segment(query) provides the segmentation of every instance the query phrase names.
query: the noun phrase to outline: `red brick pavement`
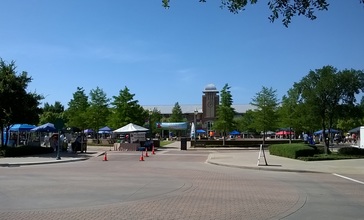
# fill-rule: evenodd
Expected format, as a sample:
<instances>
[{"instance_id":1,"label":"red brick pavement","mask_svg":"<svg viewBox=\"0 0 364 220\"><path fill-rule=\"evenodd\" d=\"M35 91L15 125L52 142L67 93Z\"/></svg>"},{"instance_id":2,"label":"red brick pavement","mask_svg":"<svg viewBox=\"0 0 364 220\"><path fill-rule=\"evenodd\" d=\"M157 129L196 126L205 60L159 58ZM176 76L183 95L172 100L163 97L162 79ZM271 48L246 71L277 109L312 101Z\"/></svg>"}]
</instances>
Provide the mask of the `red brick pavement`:
<instances>
[{"instance_id":1,"label":"red brick pavement","mask_svg":"<svg viewBox=\"0 0 364 220\"><path fill-rule=\"evenodd\" d=\"M242 219L273 219L282 217L296 211L303 203L304 198L298 190L284 183L250 171L244 171L233 168L222 167L201 163L206 157L197 157L185 155L187 163L182 161L180 156L166 155L151 158L147 161L139 163L150 163L150 167L146 168L143 164L133 167L133 170L143 169L144 172L153 173L157 176L162 174L185 181L185 185L172 192L145 199L134 200L118 203L82 208L21 210L13 211L0 211L0 219L9 220L35 220L50 219L54 220L61 219L84 220L96 219L100 220L125 219L165 219L169 220L174 219Z\"/></svg>"}]
</instances>

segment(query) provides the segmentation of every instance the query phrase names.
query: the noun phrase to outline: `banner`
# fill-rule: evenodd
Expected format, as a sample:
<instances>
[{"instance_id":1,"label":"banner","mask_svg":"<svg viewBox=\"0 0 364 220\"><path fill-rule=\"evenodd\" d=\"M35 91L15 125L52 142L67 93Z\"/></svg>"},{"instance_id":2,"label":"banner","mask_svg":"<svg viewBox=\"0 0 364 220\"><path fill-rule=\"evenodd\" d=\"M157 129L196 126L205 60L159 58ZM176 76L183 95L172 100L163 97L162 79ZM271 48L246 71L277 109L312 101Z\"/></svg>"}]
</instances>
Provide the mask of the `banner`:
<instances>
[{"instance_id":1,"label":"banner","mask_svg":"<svg viewBox=\"0 0 364 220\"><path fill-rule=\"evenodd\" d=\"M182 122L168 123L162 122L164 123L156 123L156 127L161 129L170 130L187 130L188 123L186 122Z\"/></svg>"}]
</instances>

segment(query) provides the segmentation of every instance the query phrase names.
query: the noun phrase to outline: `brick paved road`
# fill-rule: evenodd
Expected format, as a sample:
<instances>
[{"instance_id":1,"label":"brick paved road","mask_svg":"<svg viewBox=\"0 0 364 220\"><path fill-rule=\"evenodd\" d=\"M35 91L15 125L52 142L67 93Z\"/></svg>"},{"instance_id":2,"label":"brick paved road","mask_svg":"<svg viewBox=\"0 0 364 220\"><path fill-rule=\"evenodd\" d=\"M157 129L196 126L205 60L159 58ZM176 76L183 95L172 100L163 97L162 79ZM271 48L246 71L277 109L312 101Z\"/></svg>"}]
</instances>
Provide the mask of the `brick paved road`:
<instances>
[{"instance_id":1,"label":"brick paved road","mask_svg":"<svg viewBox=\"0 0 364 220\"><path fill-rule=\"evenodd\" d=\"M207 157L207 152L190 152L172 151L149 156L143 163L139 161L140 153L130 152L109 152L108 157L109 161L105 162L100 158L94 158L83 162L22 167L0 168L0 219L13 220L52 219L157 219L272 219L284 217L300 208L305 203L305 197L299 189L275 178L269 173L216 166L204 163Z\"/></svg>"}]
</instances>

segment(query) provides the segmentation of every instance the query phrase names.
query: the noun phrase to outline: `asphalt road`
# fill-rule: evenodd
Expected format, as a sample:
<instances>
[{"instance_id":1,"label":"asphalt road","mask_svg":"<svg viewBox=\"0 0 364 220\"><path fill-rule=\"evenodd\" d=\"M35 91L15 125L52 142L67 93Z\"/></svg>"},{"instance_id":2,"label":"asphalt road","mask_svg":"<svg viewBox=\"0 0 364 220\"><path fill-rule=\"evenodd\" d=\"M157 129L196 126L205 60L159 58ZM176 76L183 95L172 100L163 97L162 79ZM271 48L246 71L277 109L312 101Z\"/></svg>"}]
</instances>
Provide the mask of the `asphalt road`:
<instances>
[{"instance_id":1,"label":"asphalt road","mask_svg":"<svg viewBox=\"0 0 364 220\"><path fill-rule=\"evenodd\" d=\"M104 161L99 157L79 162L13 167L0 167L0 219L8 220L35 219L161 219L321 219L325 218L336 219L362 219L364 215L364 185L330 174L301 173L254 170L250 170L205 164L209 151L188 151L170 150L151 155L143 161L139 161L140 156L139 152L108 152L108 161ZM364 176L355 174L352 178L364 181Z\"/></svg>"}]
</instances>

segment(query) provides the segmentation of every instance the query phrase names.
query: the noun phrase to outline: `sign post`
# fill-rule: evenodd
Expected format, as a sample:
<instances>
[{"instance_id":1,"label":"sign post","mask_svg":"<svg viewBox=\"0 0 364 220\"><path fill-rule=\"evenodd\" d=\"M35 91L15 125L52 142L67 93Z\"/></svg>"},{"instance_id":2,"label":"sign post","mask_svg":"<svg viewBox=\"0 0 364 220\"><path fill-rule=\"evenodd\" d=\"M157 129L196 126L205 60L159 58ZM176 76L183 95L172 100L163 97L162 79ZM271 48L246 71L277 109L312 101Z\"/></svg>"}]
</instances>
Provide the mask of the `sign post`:
<instances>
[{"instance_id":1,"label":"sign post","mask_svg":"<svg viewBox=\"0 0 364 220\"><path fill-rule=\"evenodd\" d=\"M60 134L63 127L64 127L64 123L63 119L58 118L57 120L56 118L55 124L54 122L55 127L58 131L58 142L57 153L56 160L61 160L60 153L60 148L62 147L61 145L62 143L60 139L61 139L60 136L62 134Z\"/></svg>"},{"instance_id":2,"label":"sign post","mask_svg":"<svg viewBox=\"0 0 364 220\"><path fill-rule=\"evenodd\" d=\"M264 149L264 145L262 144L260 144L260 150L259 152L257 166L261 165L260 164L260 158L263 157L265 162L265 165L268 166L268 165L265 154Z\"/></svg>"}]
</instances>

